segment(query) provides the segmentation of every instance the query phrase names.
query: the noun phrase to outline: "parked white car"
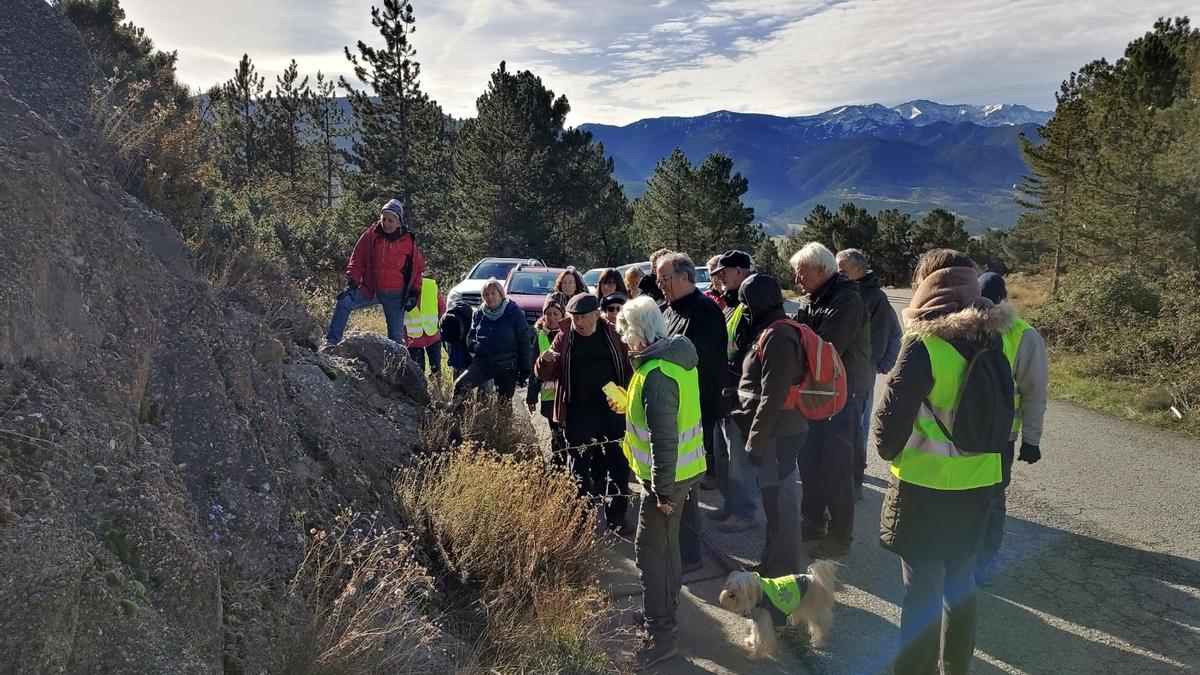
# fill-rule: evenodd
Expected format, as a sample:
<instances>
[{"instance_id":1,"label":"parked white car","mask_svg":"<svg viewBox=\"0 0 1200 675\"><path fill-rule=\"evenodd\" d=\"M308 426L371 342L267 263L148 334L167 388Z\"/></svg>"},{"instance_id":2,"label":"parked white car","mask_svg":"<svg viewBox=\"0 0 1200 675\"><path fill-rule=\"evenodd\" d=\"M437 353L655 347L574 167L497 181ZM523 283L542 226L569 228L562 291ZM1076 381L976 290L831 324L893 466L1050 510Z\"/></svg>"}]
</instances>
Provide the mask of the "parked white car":
<instances>
[{"instance_id":1,"label":"parked white car","mask_svg":"<svg viewBox=\"0 0 1200 675\"><path fill-rule=\"evenodd\" d=\"M481 293L484 283L491 278L495 278L501 281L505 281L512 270L519 265L530 266L543 266L542 261L535 259L507 258L497 258L489 257L481 260L467 273L459 283L452 287L447 295L447 302L448 306L464 303L477 308L482 302Z\"/></svg>"}]
</instances>

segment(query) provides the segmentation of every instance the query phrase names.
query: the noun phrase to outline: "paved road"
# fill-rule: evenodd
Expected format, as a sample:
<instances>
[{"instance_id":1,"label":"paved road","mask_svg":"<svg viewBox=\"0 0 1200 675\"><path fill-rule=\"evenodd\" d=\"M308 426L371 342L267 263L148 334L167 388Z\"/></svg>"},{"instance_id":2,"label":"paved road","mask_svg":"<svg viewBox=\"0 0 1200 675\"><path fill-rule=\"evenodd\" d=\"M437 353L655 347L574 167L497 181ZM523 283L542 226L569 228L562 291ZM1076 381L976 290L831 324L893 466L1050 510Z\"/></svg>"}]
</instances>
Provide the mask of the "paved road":
<instances>
[{"instance_id":1,"label":"paved road","mask_svg":"<svg viewBox=\"0 0 1200 675\"><path fill-rule=\"evenodd\" d=\"M1171 673L1200 671L1200 442L1051 401L1042 442L1043 460L1034 466L1018 463L1010 490L1002 573L981 595L975 673ZM714 605L723 572L713 563L689 578L680 613L680 657L657 673L752 672L871 673L885 671L896 648L901 590L898 558L877 546L878 522L888 466L875 456L869 460L867 494L858 506L853 551L846 559L834 634L826 648L799 658L789 652L778 663L750 665L743 658L741 622ZM631 545L618 541L613 549L610 588L628 604L637 602L636 571L630 566ZM732 537L711 529L710 534L723 550L749 563L761 545L761 529ZM910 297L905 291L893 291L893 304L900 310ZM713 502L715 494L703 493L703 502Z\"/></svg>"}]
</instances>

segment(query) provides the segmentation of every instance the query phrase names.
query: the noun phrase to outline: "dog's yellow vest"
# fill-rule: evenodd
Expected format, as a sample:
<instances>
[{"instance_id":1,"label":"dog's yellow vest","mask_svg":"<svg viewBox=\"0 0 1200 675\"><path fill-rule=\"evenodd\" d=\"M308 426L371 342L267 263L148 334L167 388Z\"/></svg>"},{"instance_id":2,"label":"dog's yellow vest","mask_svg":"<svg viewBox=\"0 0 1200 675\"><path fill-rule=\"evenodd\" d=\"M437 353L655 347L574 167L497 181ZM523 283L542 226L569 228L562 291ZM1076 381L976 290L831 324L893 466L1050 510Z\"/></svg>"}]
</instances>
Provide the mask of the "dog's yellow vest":
<instances>
[{"instance_id":1,"label":"dog's yellow vest","mask_svg":"<svg viewBox=\"0 0 1200 675\"><path fill-rule=\"evenodd\" d=\"M798 607L803 596L803 592L796 580L796 575L790 575L774 578L764 578L756 573L755 577L759 582L764 593L775 608L786 616L790 616Z\"/></svg>"}]
</instances>

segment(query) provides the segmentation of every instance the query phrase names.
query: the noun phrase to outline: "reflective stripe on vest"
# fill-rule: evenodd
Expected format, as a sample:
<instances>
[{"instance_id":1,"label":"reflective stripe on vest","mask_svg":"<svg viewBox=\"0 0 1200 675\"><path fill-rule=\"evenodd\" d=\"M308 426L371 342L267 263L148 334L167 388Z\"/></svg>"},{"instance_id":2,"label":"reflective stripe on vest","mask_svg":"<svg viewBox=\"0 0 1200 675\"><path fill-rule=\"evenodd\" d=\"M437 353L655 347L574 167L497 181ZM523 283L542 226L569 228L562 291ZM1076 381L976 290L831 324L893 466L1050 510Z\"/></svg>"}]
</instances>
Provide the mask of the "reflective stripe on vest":
<instances>
[{"instance_id":1,"label":"reflective stripe on vest","mask_svg":"<svg viewBox=\"0 0 1200 675\"><path fill-rule=\"evenodd\" d=\"M994 485L1002 481L1000 453L966 453L959 450L942 432L933 416L935 413L948 430L954 427L954 412L966 372L967 362L952 345L940 338L931 336L921 339L928 352L934 383L926 402L922 403L910 435L902 451L892 462L891 473L902 481L934 489L947 490L964 490Z\"/></svg>"},{"instance_id":2,"label":"reflective stripe on vest","mask_svg":"<svg viewBox=\"0 0 1200 675\"><path fill-rule=\"evenodd\" d=\"M629 408L626 413L626 430L622 445L622 449L634 473L642 480L652 481L654 465L650 435L643 398L643 389L646 378L652 371L657 370L674 381L679 390L679 407L677 413L677 451L675 481L687 480L704 472L706 467L697 372L695 368L685 369L671 362L661 359L653 359L641 365L633 375L627 391Z\"/></svg>"},{"instance_id":3,"label":"reflective stripe on vest","mask_svg":"<svg viewBox=\"0 0 1200 675\"><path fill-rule=\"evenodd\" d=\"M438 289L436 281L430 278L424 278L422 283L420 303L405 315L405 327L408 337L413 339L435 335L438 331Z\"/></svg>"},{"instance_id":4,"label":"reflective stripe on vest","mask_svg":"<svg viewBox=\"0 0 1200 675\"><path fill-rule=\"evenodd\" d=\"M739 304L733 311L727 322L727 359L732 359L737 351L735 339L737 328L742 318L744 310L744 304Z\"/></svg>"},{"instance_id":5,"label":"reflective stripe on vest","mask_svg":"<svg viewBox=\"0 0 1200 675\"><path fill-rule=\"evenodd\" d=\"M554 402L558 382L556 381L543 382L539 395L540 402ZM548 332L540 329L537 332L538 356L539 356L551 347L551 341Z\"/></svg>"},{"instance_id":6,"label":"reflective stripe on vest","mask_svg":"<svg viewBox=\"0 0 1200 675\"><path fill-rule=\"evenodd\" d=\"M796 580L795 575L773 578L765 578L756 573L755 577L759 582L764 593L768 598L773 606L786 616L791 616L799 606L803 596L803 592Z\"/></svg>"},{"instance_id":7,"label":"reflective stripe on vest","mask_svg":"<svg viewBox=\"0 0 1200 675\"><path fill-rule=\"evenodd\" d=\"M1007 358L1014 375L1014 418L1011 432L1018 432L1022 426L1021 409L1021 398L1020 391L1015 382L1016 367L1015 362L1016 355L1023 335L1026 330L1032 330L1032 326L1017 315L1013 324L1002 336L1004 354Z\"/></svg>"}]
</instances>

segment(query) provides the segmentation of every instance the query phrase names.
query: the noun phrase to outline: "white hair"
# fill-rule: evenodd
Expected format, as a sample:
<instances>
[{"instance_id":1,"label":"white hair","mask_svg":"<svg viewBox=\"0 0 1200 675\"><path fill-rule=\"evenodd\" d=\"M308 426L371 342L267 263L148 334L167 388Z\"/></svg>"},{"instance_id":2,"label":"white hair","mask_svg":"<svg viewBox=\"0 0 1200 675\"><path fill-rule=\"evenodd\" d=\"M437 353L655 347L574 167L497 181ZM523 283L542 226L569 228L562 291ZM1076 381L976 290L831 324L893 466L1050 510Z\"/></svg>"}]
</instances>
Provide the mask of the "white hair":
<instances>
[{"instance_id":1,"label":"white hair","mask_svg":"<svg viewBox=\"0 0 1200 675\"><path fill-rule=\"evenodd\" d=\"M865 273L869 270L869 264L866 256L860 249L850 248L838 252L836 256L838 263L847 263L852 266Z\"/></svg>"},{"instance_id":2,"label":"white hair","mask_svg":"<svg viewBox=\"0 0 1200 675\"><path fill-rule=\"evenodd\" d=\"M658 267L664 264L670 265L671 273L678 274L684 274L689 282L695 283L696 279L695 267L694 263L688 254L681 252L670 252L657 260Z\"/></svg>"},{"instance_id":3,"label":"white hair","mask_svg":"<svg viewBox=\"0 0 1200 675\"><path fill-rule=\"evenodd\" d=\"M793 269L803 266L823 271L826 274L831 275L838 272L837 261L832 251L819 242L809 242L791 257L790 264Z\"/></svg>"},{"instance_id":4,"label":"white hair","mask_svg":"<svg viewBox=\"0 0 1200 675\"><path fill-rule=\"evenodd\" d=\"M667 323L654 299L644 295L633 299L624 305L617 317L616 327L626 345L637 342L647 346L668 336Z\"/></svg>"}]
</instances>

